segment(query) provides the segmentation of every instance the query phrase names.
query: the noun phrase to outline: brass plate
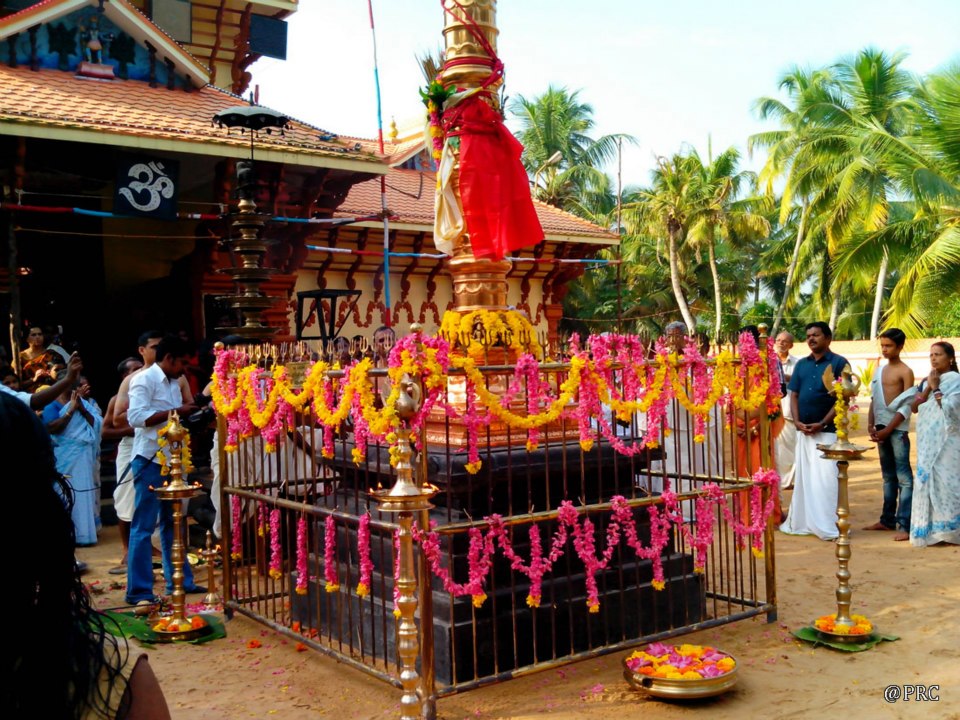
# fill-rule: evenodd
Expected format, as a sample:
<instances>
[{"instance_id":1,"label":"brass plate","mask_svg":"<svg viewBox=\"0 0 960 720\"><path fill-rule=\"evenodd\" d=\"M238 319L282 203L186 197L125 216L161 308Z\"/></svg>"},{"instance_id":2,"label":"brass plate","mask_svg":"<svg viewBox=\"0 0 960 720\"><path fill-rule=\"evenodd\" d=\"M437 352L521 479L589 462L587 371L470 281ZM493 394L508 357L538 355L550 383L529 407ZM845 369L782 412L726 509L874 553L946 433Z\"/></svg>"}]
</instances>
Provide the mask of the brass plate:
<instances>
[{"instance_id":1,"label":"brass plate","mask_svg":"<svg viewBox=\"0 0 960 720\"><path fill-rule=\"evenodd\" d=\"M877 632L876 626L869 634L859 634L855 635L847 634L837 634L821 630L816 627L815 623L811 623L811 627L816 631L817 635L828 642L844 644L860 644L870 642L875 639Z\"/></svg>"},{"instance_id":2,"label":"brass plate","mask_svg":"<svg viewBox=\"0 0 960 720\"><path fill-rule=\"evenodd\" d=\"M626 665L626 656L622 660L624 668L623 675L625 679L634 689L641 690L654 697L677 700L686 700L712 697L725 693L734 687L738 679L739 662L734 658L737 663L733 670L723 675L713 678L691 679L671 679L650 677L630 670Z\"/></svg>"}]
</instances>

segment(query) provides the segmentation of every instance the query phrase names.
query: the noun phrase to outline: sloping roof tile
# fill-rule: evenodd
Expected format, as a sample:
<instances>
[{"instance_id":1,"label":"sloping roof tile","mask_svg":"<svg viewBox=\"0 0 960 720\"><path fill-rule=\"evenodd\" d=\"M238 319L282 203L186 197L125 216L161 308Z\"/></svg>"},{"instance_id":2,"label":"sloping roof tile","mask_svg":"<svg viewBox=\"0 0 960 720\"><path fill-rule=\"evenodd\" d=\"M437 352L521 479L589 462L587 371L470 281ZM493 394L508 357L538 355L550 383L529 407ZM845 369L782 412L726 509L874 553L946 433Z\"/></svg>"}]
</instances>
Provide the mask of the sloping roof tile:
<instances>
[{"instance_id":1,"label":"sloping roof tile","mask_svg":"<svg viewBox=\"0 0 960 720\"><path fill-rule=\"evenodd\" d=\"M210 154L209 145L219 146L218 153L235 157L245 157L250 147L249 136L212 126L212 116L221 110L246 103L243 99L209 85L196 91L169 90L164 87L151 88L148 83L130 80L100 81L77 78L73 73L54 70L31 71L28 67L12 68L0 65L0 134L24 134L25 128L94 131L89 141L116 144L141 144L144 139L176 142L178 151ZM304 165L324 165L323 160L340 159L339 166L352 165L358 171L376 173L384 171L381 160L341 138L324 141L325 131L298 121L291 121L290 128L282 135L261 133L256 141L256 155L263 160L280 159L275 153L295 153ZM56 139L56 132L48 132L45 136ZM286 157L287 162L297 162Z\"/></svg>"}]
</instances>

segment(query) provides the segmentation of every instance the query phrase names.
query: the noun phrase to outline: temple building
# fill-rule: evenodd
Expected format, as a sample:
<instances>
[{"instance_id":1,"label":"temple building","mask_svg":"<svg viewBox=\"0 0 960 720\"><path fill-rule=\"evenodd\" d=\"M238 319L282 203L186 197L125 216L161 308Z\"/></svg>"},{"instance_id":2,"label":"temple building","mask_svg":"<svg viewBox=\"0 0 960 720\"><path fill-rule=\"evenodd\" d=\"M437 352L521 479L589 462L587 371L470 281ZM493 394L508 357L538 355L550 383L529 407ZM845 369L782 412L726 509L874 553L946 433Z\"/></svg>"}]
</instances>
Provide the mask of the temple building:
<instances>
[{"instance_id":1,"label":"temple building","mask_svg":"<svg viewBox=\"0 0 960 720\"><path fill-rule=\"evenodd\" d=\"M276 302L263 315L280 340L296 335L297 292L355 291L336 308L343 334L363 333L387 323L380 176L386 174L386 195L391 257L389 282L390 322L401 328L416 320L435 327L451 299L450 280L432 242L434 174L421 137L390 137L382 154L374 141L341 135L292 119L282 132L242 133L212 124L213 115L231 107L256 103L241 96L251 88L250 66L263 54L284 57L285 25L298 8L295 0L228 0L215 4L177 0L0 0L0 204L5 262L0 270L0 310L10 317L12 345L25 325L63 326L66 335L107 368L132 351L133 338L149 326L182 331L196 339L213 337L232 320L218 297L235 291L232 279L217 271L237 261L223 241L231 235L230 213L236 208L236 162L253 157L258 211L270 217L263 230L269 249L263 264L279 269L261 289ZM515 263L509 276L511 304L526 311L539 327L555 330L566 283L585 266L555 261L593 256L598 249L615 244L616 236L554 207L536 205L547 240L523 253L532 261ZM113 386L110 370L90 368L95 380ZM329 301L321 299L318 308L329 316Z\"/></svg>"}]
</instances>

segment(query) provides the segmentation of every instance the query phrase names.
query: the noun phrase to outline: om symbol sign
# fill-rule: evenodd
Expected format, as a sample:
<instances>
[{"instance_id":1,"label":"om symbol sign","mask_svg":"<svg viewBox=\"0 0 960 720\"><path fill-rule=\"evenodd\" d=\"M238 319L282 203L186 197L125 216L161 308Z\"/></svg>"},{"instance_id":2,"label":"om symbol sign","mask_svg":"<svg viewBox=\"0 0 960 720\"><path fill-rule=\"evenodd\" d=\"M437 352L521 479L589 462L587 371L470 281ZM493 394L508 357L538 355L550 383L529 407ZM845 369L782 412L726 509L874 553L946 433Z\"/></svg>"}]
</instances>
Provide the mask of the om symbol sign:
<instances>
[{"instance_id":1,"label":"om symbol sign","mask_svg":"<svg viewBox=\"0 0 960 720\"><path fill-rule=\"evenodd\" d=\"M147 164L139 163L132 166L127 174L132 180L118 191L132 207L142 212L152 212L160 206L162 198L169 199L173 197L175 188L173 180L167 176L162 163L152 161ZM146 201L141 204L140 197Z\"/></svg>"}]
</instances>

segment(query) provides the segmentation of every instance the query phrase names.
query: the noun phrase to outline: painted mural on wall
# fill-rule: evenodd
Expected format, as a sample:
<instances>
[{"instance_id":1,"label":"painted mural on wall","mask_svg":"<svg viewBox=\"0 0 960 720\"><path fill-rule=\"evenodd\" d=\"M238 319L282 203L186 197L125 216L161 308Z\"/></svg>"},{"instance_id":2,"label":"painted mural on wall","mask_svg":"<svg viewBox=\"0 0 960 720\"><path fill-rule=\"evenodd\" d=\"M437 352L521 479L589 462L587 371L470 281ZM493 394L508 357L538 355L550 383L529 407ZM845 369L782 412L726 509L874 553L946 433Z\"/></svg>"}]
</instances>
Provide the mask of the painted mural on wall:
<instances>
[{"instance_id":1,"label":"painted mural on wall","mask_svg":"<svg viewBox=\"0 0 960 720\"><path fill-rule=\"evenodd\" d=\"M132 37L118 28L105 16L90 8L86 8L40 27L35 37L37 60L40 68L77 72L82 64L112 66L114 78L125 80L150 81L150 53L146 47L135 42ZM31 61L31 42L29 33L21 33L15 42L16 64L29 66ZM158 56L154 65L155 82L165 86L168 81L168 69ZM175 78L175 87L182 87L184 81L180 78Z\"/></svg>"}]
</instances>

